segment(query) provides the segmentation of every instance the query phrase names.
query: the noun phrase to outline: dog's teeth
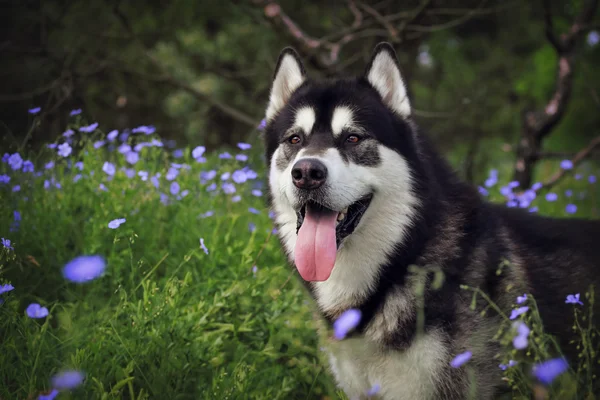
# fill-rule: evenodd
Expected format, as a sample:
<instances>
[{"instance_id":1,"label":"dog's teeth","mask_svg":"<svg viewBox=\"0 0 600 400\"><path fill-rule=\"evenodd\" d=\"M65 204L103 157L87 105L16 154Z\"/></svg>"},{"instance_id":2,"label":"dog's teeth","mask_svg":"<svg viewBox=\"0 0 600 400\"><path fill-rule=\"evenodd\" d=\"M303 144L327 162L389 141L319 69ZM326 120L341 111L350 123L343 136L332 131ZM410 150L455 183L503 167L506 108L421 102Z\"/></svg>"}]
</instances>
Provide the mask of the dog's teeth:
<instances>
[{"instance_id":1,"label":"dog's teeth","mask_svg":"<svg viewBox=\"0 0 600 400\"><path fill-rule=\"evenodd\" d=\"M345 217L346 216L344 212L342 212L338 214L337 220L338 222L343 220Z\"/></svg>"}]
</instances>

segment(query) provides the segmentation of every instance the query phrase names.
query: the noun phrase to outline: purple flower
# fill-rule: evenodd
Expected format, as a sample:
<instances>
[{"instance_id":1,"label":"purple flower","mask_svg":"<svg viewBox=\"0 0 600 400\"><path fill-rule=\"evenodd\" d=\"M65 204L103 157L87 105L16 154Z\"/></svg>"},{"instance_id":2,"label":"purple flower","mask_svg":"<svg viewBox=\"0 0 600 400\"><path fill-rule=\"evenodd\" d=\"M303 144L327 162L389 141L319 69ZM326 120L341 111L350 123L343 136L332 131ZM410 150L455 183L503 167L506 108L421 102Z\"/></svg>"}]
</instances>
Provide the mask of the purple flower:
<instances>
[{"instance_id":1,"label":"purple flower","mask_svg":"<svg viewBox=\"0 0 600 400\"><path fill-rule=\"evenodd\" d=\"M219 153L219 158L222 159L230 159L232 158L231 154L227 153L229 152L224 152L220 154Z\"/></svg>"},{"instance_id":2,"label":"purple flower","mask_svg":"<svg viewBox=\"0 0 600 400\"><path fill-rule=\"evenodd\" d=\"M592 175L589 175L588 180L589 183L595 183L596 181L596 176Z\"/></svg>"},{"instance_id":3,"label":"purple flower","mask_svg":"<svg viewBox=\"0 0 600 400\"><path fill-rule=\"evenodd\" d=\"M513 326L515 326L517 330L517 335L513 339L513 345L515 349L521 350L527 347L528 343L528 337L530 330L524 322L520 322Z\"/></svg>"},{"instance_id":4,"label":"purple flower","mask_svg":"<svg viewBox=\"0 0 600 400\"><path fill-rule=\"evenodd\" d=\"M238 154L235 156L236 160L240 161L244 161L244 162L248 160L248 156L244 154Z\"/></svg>"},{"instance_id":5,"label":"purple flower","mask_svg":"<svg viewBox=\"0 0 600 400\"><path fill-rule=\"evenodd\" d=\"M458 368L464 364L471 359L472 355L472 351L467 351L465 352L457 355L450 363L450 365L454 368Z\"/></svg>"},{"instance_id":6,"label":"purple flower","mask_svg":"<svg viewBox=\"0 0 600 400\"><path fill-rule=\"evenodd\" d=\"M41 107L34 107L36 108L32 108L28 110L29 113L34 115L40 112L41 111Z\"/></svg>"},{"instance_id":7,"label":"purple flower","mask_svg":"<svg viewBox=\"0 0 600 400\"><path fill-rule=\"evenodd\" d=\"M52 386L60 390L71 389L75 388L79 386L83 383L85 376L82 372L74 370L67 370L69 371L64 371L56 375L52 378Z\"/></svg>"},{"instance_id":8,"label":"purple flower","mask_svg":"<svg viewBox=\"0 0 600 400\"><path fill-rule=\"evenodd\" d=\"M129 168L122 168L122 169L125 173L128 179L131 179L135 177L136 173L135 169Z\"/></svg>"},{"instance_id":9,"label":"purple flower","mask_svg":"<svg viewBox=\"0 0 600 400\"><path fill-rule=\"evenodd\" d=\"M260 214L260 211L252 207L250 207L249 206L248 211L254 214Z\"/></svg>"},{"instance_id":10,"label":"purple flower","mask_svg":"<svg viewBox=\"0 0 600 400\"><path fill-rule=\"evenodd\" d=\"M71 146L67 143L63 143L58 146L58 154L63 157L66 157L70 155L72 151L72 150Z\"/></svg>"},{"instance_id":11,"label":"purple flower","mask_svg":"<svg viewBox=\"0 0 600 400\"><path fill-rule=\"evenodd\" d=\"M517 317L523 314L529 310L529 308L528 306L524 306L516 309L513 309L511 313L510 318L512 320L516 319Z\"/></svg>"},{"instance_id":12,"label":"purple flower","mask_svg":"<svg viewBox=\"0 0 600 400\"><path fill-rule=\"evenodd\" d=\"M575 174L574 177L576 180L580 180L582 179L582 175L580 174Z\"/></svg>"},{"instance_id":13,"label":"purple flower","mask_svg":"<svg viewBox=\"0 0 600 400\"><path fill-rule=\"evenodd\" d=\"M572 190L566 190L565 192L565 196L567 197L571 197L573 193Z\"/></svg>"},{"instance_id":14,"label":"purple flower","mask_svg":"<svg viewBox=\"0 0 600 400\"><path fill-rule=\"evenodd\" d=\"M234 182L240 184L246 182L247 178L246 174L244 171L240 170L236 170L232 175L232 178Z\"/></svg>"},{"instance_id":15,"label":"purple flower","mask_svg":"<svg viewBox=\"0 0 600 400\"><path fill-rule=\"evenodd\" d=\"M0 175L0 183L2 183L6 184L10 182L10 176L3 174L4 175Z\"/></svg>"},{"instance_id":16,"label":"purple flower","mask_svg":"<svg viewBox=\"0 0 600 400\"><path fill-rule=\"evenodd\" d=\"M115 139L118 135L118 130L111 130L107 135L107 139L112 142L112 141L116 140Z\"/></svg>"},{"instance_id":17,"label":"purple flower","mask_svg":"<svg viewBox=\"0 0 600 400\"><path fill-rule=\"evenodd\" d=\"M205 181L201 183L203 183L206 181L211 180L215 178L217 174L217 171L213 170L211 170L209 171L200 173L200 177L201 181Z\"/></svg>"},{"instance_id":18,"label":"purple flower","mask_svg":"<svg viewBox=\"0 0 600 400\"><path fill-rule=\"evenodd\" d=\"M362 315L361 311L357 309L350 309L342 313L340 317L334 322L333 327L334 333L334 337L339 340L344 339L349 332L358 326L361 319Z\"/></svg>"},{"instance_id":19,"label":"purple flower","mask_svg":"<svg viewBox=\"0 0 600 400\"><path fill-rule=\"evenodd\" d=\"M237 202L241 201L241 197L240 195L236 195L232 197L231 200L233 203L237 203Z\"/></svg>"},{"instance_id":20,"label":"purple flower","mask_svg":"<svg viewBox=\"0 0 600 400\"><path fill-rule=\"evenodd\" d=\"M215 191L217 187L216 183L212 183L212 184L206 187L206 191L208 192Z\"/></svg>"},{"instance_id":21,"label":"purple flower","mask_svg":"<svg viewBox=\"0 0 600 400\"><path fill-rule=\"evenodd\" d=\"M240 142L236 145L242 150L248 150L252 147L251 144L246 143L242 142Z\"/></svg>"},{"instance_id":22,"label":"purple flower","mask_svg":"<svg viewBox=\"0 0 600 400\"><path fill-rule=\"evenodd\" d=\"M380 385L378 384L374 384L370 389L365 392L366 396L373 396L377 394L380 390Z\"/></svg>"},{"instance_id":23,"label":"purple flower","mask_svg":"<svg viewBox=\"0 0 600 400\"><path fill-rule=\"evenodd\" d=\"M527 295L525 294L521 295L523 296L518 296L516 302L517 304L521 304L525 302L527 298Z\"/></svg>"},{"instance_id":24,"label":"purple flower","mask_svg":"<svg viewBox=\"0 0 600 400\"><path fill-rule=\"evenodd\" d=\"M56 389L52 389L52 391L48 394L40 394L38 398L38 400L54 400L55 398L59 393L60 392Z\"/></svg>"},{"instance_id":25,"label":"purple flower","mask_svg":"<svg viewBox=\"0 0 600 400\"><path fill-rule=\"evenodd\" d=\"M234 184L226 182L222 184L222 188L225 194L232 194L236 192L236 189Z\"/></svg>"},{"instance_id":26,"label":"purple flower","mask_svg":"<svg viewBox=\"0 0 600 400\"><path fill-rule=\"evenodd\" d=\"M253 275L254 274L256 274L258 269L256 265L255 264L252 268Z\"/></svg>"},{"instance_id":27,"label":"purple flower","mask_svg":"<svg viewBox=\"0 0 600 400\"><path fill-rule=\"evenodd\" d=\"M27 307L26 311L27 315L31 318L43 318L47 316L49 312L47 308L46 307L42 307L40 304L36 303L32 303Z\"/></svg>"},{"instance_id":28,"label":"purple flower","mask_svg":"<svg viewBox=\"0 0 600 400\"><path fill-rule=\"evenodd\" d=\"M205 218L210 217L214 215L214 211L210 210L202 214L200 214L200 218Z\"/></svg>"},{"instance_id":29,"label":"purple flower","mask_svg":"<svg viewBox=\"0 0 600 400\"><path fill-rule=\"evenodd\" d=\"M172 195L176 195L178 192L179 194L180 186L177 182L172 182L170 186L170 191Z\"/></svg>"},{"instance_id":30,"label":"purple flower","mask_svg":"<svg viewBox=\"0 0 600 400\"><path fill-rule=\"evenodd\" d=\"M221 175L221 180L227 180L231 177L231 173L230 172L226 172Z\"/></svg>"},{"instance_id":31,"label":"purple flower","mask_svg":"<svg viewBox=\"0 0 600 400\"><path fill-rule=\"evenodd\" d=\"M260 123L257 128L259 130L264 130L266 126L266 119L262 119Z\"/></svg>"},{"instance_id":32,"label":"purple flower","mask_svg":"<svg viewBox=\"0 0 600 400\"><path fill-rule=\"evenodd\" d=\"M574 294L576 295L571 294L566 297L566 299L565 303L570 304L578 304L583 305L583 304L580 300L580 293Z\"/></svg>"},{"instance_id":33,"label":"purple flower","mask_svg":"<svg viewBox=\"0 0 600 400\"><path fill-rule=\"evenodd\" d=\"M155 175L151 177L151 183L158 189L160 184L159 179L159 177Z\"/></svg>"},{"instance_id":34,"label":"purple flower","mask_svg":"<svg viewBox=\"0 0 600 400\"><path fill-rule=\"evenodd\" d=\"M19 153L15 153L11 155L10 155L7 160L8 163L14 171L21 169L23 162L23 160Z\"/></svg>"},{"instance_id":35,"label":"purple flower","mask_svg":"<svg viewBox=\"0 0 600 400\"><path fill-rule=\"evenodd\" d=\"M125 218L121 218L119 219L115 219L111 221L108 223L108 227L111 229L115 229L119 227L122 224L126 222L126 220Z\"/></svg>"},{"instance_id":36,"label":"purple flower","mask_svg":"<svg viewBox=\"0 0 600 400\"><path fill-rule=\"evenodd\" d=\"M192 156L194 159L198 159L202 157L206 150L205 146L198 146L194 148L192 152Z\"/></svg>"},{"instance_id":37,"label":"purple flower","mask_svg":"<svg viewBox=\"0 0 600 400\"><path fill-rule=\"evenodd\" d=\"M257 189L255 189L251 191L252 195L258 197L262 196L262 191Z\"/></svg>"},{"instance_id":38,"label":"purple flower","mask_svg":"<svg viewBox=\"0 0 600 400\"><path fill-rule=\"evenodd\" d=\"M49 162L44 165L45 169L52 169L54 167L55 163L52 161Z\"/></svg>"},{"instance_id":39,"label":"purple flower","mask_svg":"<svg viewBox=\"0 0 600 400\"><path fill-rule=\"evenodd\" d=\"M84 168L84 163L81 161L74 163L75 168L79 169L81 172Z\"/></svg>"},{"instance_id":40,"label":"purple flower","mask_svg":"<svg viewBox=\"0 0 600 400\"><path fill-rule=\"evenodd\" d=\"M505 370L510 367L514 366L518 364L518 362L514 360L509 360L508 364L499 364L499 368L504 371Z\"/></svg>"},{"instance_id":41,"label":"purple flower","mask_svg":"<svg viewBox=\"0 0 600 400\"><path fill-rule=\"evenodd\" d=\"M21 221L21 215L19 211L15 210L14 212L13 210L14 220L17 221Z\"/></svg>"},{"instance_id":42,"label":"purple flower","mask_svg":"<svg viewBox=\"0 0 600 400\"><path fill-rule=\"evenodd\" d=\"M1 294L14 290L14 286L10 284L3 284L5 285L0 285L0 294Z\"/></svg>"},{"instance_id":43,"label":"purple flower","mask_svg":"<svg viewBox=\"0 0 600 400\"><path fill-rule=\"evenodd\" d=\"M148 177L148 172L143 170L138 172L138 176L140 177L142 181L147 181Z\"/></svg>"},{"instance_id":44,"label":"purple flower","mask_svg":"<svg viewBox=\"0 0 600 400\"><path fill-rule=\"evenodd\" d=\"M209 251L204 242L204 239L202 238L200 238L199 243L200 241L200 246L205 253L208 254L209 254Z\"/></svg>"},{"instance_id":45,"label":"purple flower","mask_svg":"<svg viewBox=\"0 0 600 400\"><path fill-rule=\"evenodd\" d=\"M537 182L532 185L531 190L536 191L537 191L543 187L542 183L538 182Z\"/></svg>"},{"instance_id":46,"label":"purple flower","mask_svg":"<svg viewBox=\"0 0 600 400\"><path fill-rule=\"evenodd\" d=\"M479 193L483 196L488 196L489 193L488 192L484 187L480 186L478 188Z\"/></svg>"},{"instance_id":47,"label":"purple flower","mask_svg":"<svg viewBox=\"0 0 600 400\"><path fill-rule=\"evenodd\" d=\"M138 162L139 158L139 154L134 151L133 151L126 153L126 160L128 163L133 165L134 164Z\"/></svg>"},{"instance_id":48,"label":"purple flower","mask_svg":"<svg viewBox=\"0 0 600 400\"><path fill-rule=\"evenodd\" d=\"M17 192L21 190L21 189L20 185L15 185L12 189L13 192Z\"/></svg>"},{"instance_id":49,"label":"purple flower","mask_svg":"<svg viewBox=\"0 0 600 400\"><path fill-rule=\"evenodd\" d=\"M104 140L100 140L95 142L94 143L93 145L94 149L98 149L102 147L105 143L105 141Z\"/></svg>"},{"instance_id":50,"label":"purple flower","mask_svg":"<svg viewBox=\"0 0 600 400\"><path fill-rule=\"evenodd\" d=\"M168 171L165 177L168 181L171 181L175 179L178 175L179 174L179 170L175 168L171 167Z\"/></svg>"},{"instance_id":51,"label":"purple flower","mask_svg":"<svg viewBox=\"0 0 600 400\"><path fill-rule=\"evenodd\" d=\"M115 166L111 163L107 161L103 164L102 170L108 175L112 176L115 174L116 170Z\"/></svg>"},{"instance_id":52,"label":"purple flower","mask_svg":"<svg viewBox=\"0 0 600 400\"><path fill-rule=\"evenodd\" d=\"M149 135L155 132L155 130L156 130L154 126L145 126L143 125L132 129L132 133L143 133L147 135Z\"/></svg>"},{"instance_id":53,"label":"purple flower","mask_svg":"<svg viewBox=\"0 0 600 400\"><path fill-rule=\"evenodd\" d=\"M117 151L122 154L125 154L133 150L130 145L125 143L123 143L118 147Z\"/></svg>"},{"instance_id":54,"label":"purple flower","mask_svg":"<svg viewBox=\"0 0 600 400\"><path fill-rule=\"evenodd\" d=\"M87 126L83 126L79 128L79 131L82 132L88 133L93 132L97 128L99 124L96 122L97 123L93 123Z\"/></svg>"},{"instance_id":55,"label":"purple flower","mask_svg":"<svg viewBox=\"0 0 600 400\"><path fill-rule=\"evenodd\" d=\"M80 283L88 282L101 276L105 269L106 263L103 257L98 255L94 255L90 256L80 256L67 263L63 269L63 276L67 279L73 282Z\"/></svg>"},{"instance_id":56,"label":"purple flower","mask_svg":"<svg viewBox=\"0 0 600 400\"><path fill-rule=\"evenodd\" d=\"M70 116L73 116L81 114L82 110L83 109L75 109L70 112Z\"/></svg>"},{"instance_id":57,"label":"purple flower","mask_svg":"<svg viewBox=\"0 0 600 400\"><path fill-rule=\"evenodd\" d=\"M107 187L102 183L99 184L99 189L103 191L108 191Z\"/></svg>"},{"instance_id":58,"label":"purple flower","mask_svg":"<svg viewBox=\"0 0 600 400\"><path fill-rule=\"evenodd\" d=\"M29 160L27 160L23 162L22 171L25 172L33 172L34 170L34 164Z\"/></svg>"},{"instance_id":59,"label":"purple flower","mask_svg":"<svg viewBox=\"0 0 600 400\"><path fill-rule=\"evenodd\" d=\"M567 361L563 358L555 358L535 365L533 368L533 372L537 379L544 384L549 385L557 377L563 373L568 369L568 365Z\"/></svg>"},{"instance_id":60,"label":"purple flower","mask_svg":"<svg viewBox=\"0 0 600 400\"><path fill-rule=\"evenodd\" d=\"M509 187L513 189L518 187L519 186L519 182L517 181L511 181L510 183L509 181L508 187Z\"/></svg>"},{"instance_id":61,"label":"purple flower","mask_svg":"<svg viewBox=\"0 0 600 400\"><path fill-rule=\"evenodd\" d=\"M565 211L570 214L572 214L576 213L577 209L577 206L574 204L567 204L565 208Z\"/></svg>"},{"instance_id":62,"label":"purple flower","mask_svg":"<svg viewBox=\"0 0 600 400\"><path fill-rule=\"evenodd\" d=\"M82 177L82 175L80 174L78 174L73 177L73 182L75 183L79 181Z\"/></svg>"},{"instance_id":63,"label":"purple flower","mask_svg":"<svg viewBox=\"0 0 600 400\"><path fill-rule=\"evenodd\" d=\"M565 170L569 170L573 168L573 164L571 160L564 160L560 162L560 167Z\"/></svg>"},{"instance_id":64,"label":"purple flower","mask_svg":"<svg viewBox=\"0 0 600 400\"><path fill-rule=\"evenodd\" d=\"M179 158L183 157L183 150L181 149L175 149L177 150L173 151L173 157L175 158Z\"/></svg>"},{"instance_id":65,"label":"purple flower","mask_svg":"<svg viewBox=\"0 0 600 400\"><path fill-rule=\"evenodd\" d=\"M558 198L557 194L552 192L548 193L547 193L545 197L546 201L551 202L553 202L557 200Z\"/></svg>"},{"instance_id":66,"label":"purple flower","mask_svg":"<svg viewBox=\"0 0 600 400\"><path fill-rule=\"evenodd\" d=\"M252 180L252 179L256 179L258 175L255 171L248 169L247 168L246 173L247 179Z\"/></svg>"},{"instance_id":67,"label":"purple flower","mask_svg":"<svg viewBox=\"0 0 600 400\"><path fill-rule=\"evenodd\" d=\"M64 132L63 132L62 136L66 138L68 138L74 135L76 133L71 129L69 129Z\"/></svg>"},{"instance_id":68,"label":"purple flower","mask_svg":"<svg viewBox=\"0 0 600 400\"><path fill-rule=\"evenodd\" d=\"M256 229L256 224L251 222L249 223L248 224L248 228L250 232L254 232Z\"/></svg>"},{"instance_id":69,"label":"purple flower","mask_svg":"<svg viewBox=\"0 0 600 400\"><path fill-rule=\"evenodd\" d=\"M591 47L595 46L596 45L600 42L600 34L599 32L594 30L595 31L590 31L587 37L587 44Z\"/></svg>"}]
</instances>

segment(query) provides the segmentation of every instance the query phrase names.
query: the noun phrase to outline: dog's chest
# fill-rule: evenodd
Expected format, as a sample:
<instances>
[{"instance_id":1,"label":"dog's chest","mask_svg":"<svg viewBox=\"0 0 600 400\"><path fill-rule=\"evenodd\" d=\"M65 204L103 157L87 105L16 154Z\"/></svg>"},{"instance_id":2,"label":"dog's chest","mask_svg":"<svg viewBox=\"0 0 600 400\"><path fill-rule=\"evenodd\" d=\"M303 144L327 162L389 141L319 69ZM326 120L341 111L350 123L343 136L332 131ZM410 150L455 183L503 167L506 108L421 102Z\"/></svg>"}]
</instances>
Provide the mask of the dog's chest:
<instances>
[{"instance_id":1,"label":"dog's chest","mask_svg":"<svg viewBox=\"0 0 600 400\"><path fill-rule=\"evenodd\" d=\"M330 341L327 345L330 367L338 384L345 392L350 399L364 399L368 391L375 387L379 388L377 395L379 399L429 399L435 397L434 382L443 369L444 363L447 357L446 350L436 333L432 333L417 339L408 349L401 351L383 348L378 344L364 337L355 337L339 341Z\"/></svg>"}]
</instances>

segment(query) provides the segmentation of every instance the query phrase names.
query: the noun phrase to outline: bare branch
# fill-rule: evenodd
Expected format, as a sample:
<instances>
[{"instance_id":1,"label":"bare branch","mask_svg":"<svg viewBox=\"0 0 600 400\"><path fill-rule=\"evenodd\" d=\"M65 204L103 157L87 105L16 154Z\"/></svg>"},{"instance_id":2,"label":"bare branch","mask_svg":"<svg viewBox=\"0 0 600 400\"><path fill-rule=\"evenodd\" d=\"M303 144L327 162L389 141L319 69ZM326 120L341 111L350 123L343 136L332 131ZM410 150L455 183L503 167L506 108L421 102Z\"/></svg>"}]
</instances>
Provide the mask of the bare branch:
<instances>
[{"instance_id":1,"label":"bare branch","mask_svg":"<svg viewBox=\"0 0 600 400\"><path fill-rule=\"evenodd\" d=\"M379 23L386 29L393 42L399 42L399 34L398 30L377 11L377 10L370 6L359 1L359 6L366 12L369 14Z\"/></svg>"}]
</instances>

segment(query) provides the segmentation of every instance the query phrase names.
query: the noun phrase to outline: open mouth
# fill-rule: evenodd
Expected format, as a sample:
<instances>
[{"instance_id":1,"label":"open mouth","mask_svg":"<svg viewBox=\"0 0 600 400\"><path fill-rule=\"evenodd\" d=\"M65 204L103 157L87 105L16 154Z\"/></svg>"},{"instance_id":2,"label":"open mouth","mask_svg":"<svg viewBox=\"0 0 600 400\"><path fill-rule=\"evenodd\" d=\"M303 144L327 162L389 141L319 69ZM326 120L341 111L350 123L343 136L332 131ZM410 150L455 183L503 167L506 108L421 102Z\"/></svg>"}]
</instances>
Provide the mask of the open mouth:
<instances>
[{"instance_id":1,"label":"open mouth","mask_svg":"<svg viewBox=\"0 0 600 400\"><path fill-rule=\"evenodd\" d=\"M337 253L344 239L354 232L372 199L372 194L362 198L345 209L341 211L332 210L314 201L310 201L303 205L297 213L297 238L294 252L295 264L301 276L308 281L324 281L328 279L334 267Z\"/></svg>"}]
</instances>

